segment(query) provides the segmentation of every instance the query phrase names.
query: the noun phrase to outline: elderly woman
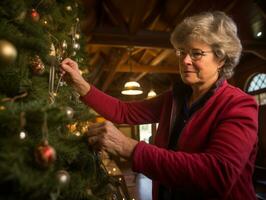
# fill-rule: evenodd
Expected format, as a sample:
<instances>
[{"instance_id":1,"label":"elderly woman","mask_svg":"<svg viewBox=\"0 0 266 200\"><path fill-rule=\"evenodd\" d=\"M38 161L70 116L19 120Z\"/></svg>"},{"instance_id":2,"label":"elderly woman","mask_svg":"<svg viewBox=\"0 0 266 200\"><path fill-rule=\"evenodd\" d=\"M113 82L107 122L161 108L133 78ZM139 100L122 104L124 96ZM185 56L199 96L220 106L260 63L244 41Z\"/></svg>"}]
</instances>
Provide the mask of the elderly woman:
<instances>
[{"instance_id":1,"label":"elderly woman","mask_svg":"<svg viewBox=\"0 0 266 200\"><path fill-rule=\"evenodd\" d=\"M252 176L256 154L258 125L257 118L257 105L253 98L240 90L228 84L226 80L233 75L233 69L238 63L242 47L238 37L235 23L224 12L213 12L203 13L184 19L182 23L177 26L171 36L171 40L179 60L179 71L182 79L170 90L152 99L134 102L124 102L103 93L85 81L79 73L77 63L69 59L65 59L62 63L62 70L70 75L74 87L79 92L84 103L93 108L104 117L113 122L118 123L139 124L160 122L155 139L155 145L147 144L143 141L139 142L125 136L110 122L101 123L93 125L88 132L88 142L92 145L132 160L132 170L142 173L153 180L153 199L157 200L172 199L214 199L251 200L256 198L252 182Z\"/></svg>"}]
</instances>

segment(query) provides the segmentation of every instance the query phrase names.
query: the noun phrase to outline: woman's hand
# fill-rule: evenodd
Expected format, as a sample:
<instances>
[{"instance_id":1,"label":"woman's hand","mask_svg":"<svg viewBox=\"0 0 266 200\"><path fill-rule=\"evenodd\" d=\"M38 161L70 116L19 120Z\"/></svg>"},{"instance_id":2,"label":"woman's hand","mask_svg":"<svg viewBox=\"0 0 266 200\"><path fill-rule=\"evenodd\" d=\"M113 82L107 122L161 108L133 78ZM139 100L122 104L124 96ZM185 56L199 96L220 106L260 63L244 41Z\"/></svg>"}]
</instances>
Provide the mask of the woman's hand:
<instances>
[{"instance_id":1,"label":"woman's hand","mask_svg":"<svg viewBox=\"0 0 266 200\"><path fill-rule=\"evenodd\" d=\"M78 66L78 64L74 61L69 58L67 58L63 60L61 64L61 71L63 74L63 76L66 72L70 77L70 80L72 85L78 93L82 96L86 95L89 92L90 88L90 84L84 80L84 79L80 73Z\"/></svg>"},{"instance_id":2,"label":"woman's hand","mask_svg":"<svg viewBox=\"0 0 266 200\"><path fill-rule=\"evenodd\" d=\"M88 139L88 143L98 150L104 150L115 155L117 155L121 156L125 158L130 158L132 155L134 149L138 142L138 141L135 140L128 137L127 137L116 128L110 121L105 121L107 122L93 124L88 130L87 135Z\"/></svg>"}]
</instances>

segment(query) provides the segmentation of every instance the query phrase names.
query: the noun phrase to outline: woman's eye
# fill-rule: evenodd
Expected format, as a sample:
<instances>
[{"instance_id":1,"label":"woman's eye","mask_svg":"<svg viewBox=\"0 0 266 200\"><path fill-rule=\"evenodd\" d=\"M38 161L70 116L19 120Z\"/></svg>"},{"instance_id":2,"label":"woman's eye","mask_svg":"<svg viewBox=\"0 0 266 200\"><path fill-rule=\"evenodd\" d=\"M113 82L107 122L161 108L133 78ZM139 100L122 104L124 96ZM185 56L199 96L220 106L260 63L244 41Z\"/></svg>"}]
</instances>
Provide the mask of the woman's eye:
<instances>
[{"instance_id":1,"label":"woman's eye","mask_svg":"<svg viewBox=\"0 0 266 200\"><path fill-rule=\"evenodd\" d=\"M200 52L193 52L192 55L194 57L198 57L202 55Z\"/></svg>"}]
</instances>

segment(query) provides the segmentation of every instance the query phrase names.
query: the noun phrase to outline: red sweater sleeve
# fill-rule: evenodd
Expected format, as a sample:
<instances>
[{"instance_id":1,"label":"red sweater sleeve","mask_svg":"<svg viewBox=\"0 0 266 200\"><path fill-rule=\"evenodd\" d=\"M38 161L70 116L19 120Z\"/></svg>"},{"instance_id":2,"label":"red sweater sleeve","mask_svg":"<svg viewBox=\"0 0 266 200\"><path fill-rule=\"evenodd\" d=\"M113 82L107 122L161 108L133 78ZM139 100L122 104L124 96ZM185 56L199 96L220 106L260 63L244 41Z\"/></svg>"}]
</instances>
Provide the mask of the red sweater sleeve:
<instances>
[{"instance_id":1,"label":"red sweater sleeve","mask_svg":"<svg viewBox=\"0 0 266 200\"><path fill-rule=\"evenodd\" d=\"M80 98L85 104L93 108L94 110L107 119L113 122L118 123L135 124L154 123L158 122L160 116L163 103L165 97L171 93L170 91L151 99L147 100L138 101L126 102L121 101L102 92L93 86L91 86L91 90L84 96Z\"/></svg>"},{"instance_id":2,"label":"red sweater sleeve","mask_svg":"<svg viewBox=\"0 0 266 200\"><path fill-rule=\"evenodd\" d=\"M238 178L244 167L249 161L250 155L257 141L257 106L254 100L249 97L248 98L242 97L233 102L235 103L228 106L227 111L219 121L220 122L214 130L205 150L199 153L188 153L179 151L175 152L141 142L136 147L133 156L133 170L144 174L154 180L156 180L172 188L176 186L181 187L188 186L198 188L206 194L217 194L221 197L225 197L228 193Z\"/></svg>"}]
</instances>

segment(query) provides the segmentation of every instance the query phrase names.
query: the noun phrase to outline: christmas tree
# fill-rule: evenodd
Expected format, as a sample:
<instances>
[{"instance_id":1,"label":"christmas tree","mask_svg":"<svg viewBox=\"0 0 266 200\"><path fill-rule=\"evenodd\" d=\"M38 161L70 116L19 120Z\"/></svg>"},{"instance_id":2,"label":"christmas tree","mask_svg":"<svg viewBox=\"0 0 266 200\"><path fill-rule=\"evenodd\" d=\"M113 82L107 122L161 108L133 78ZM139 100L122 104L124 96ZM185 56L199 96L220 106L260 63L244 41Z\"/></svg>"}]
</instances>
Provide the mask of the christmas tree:
<instances>
[{"instance_id":1,"label":"christmas tree","mask_svg":"<svg viewBox=\"0 0 266 200\"><path fill-rule=\"evenodd\" d=\"M59 63L66 57L71 57L79 63L83 72L87 61L84 51L84 42L86 38L82 37L81 29L83 12L81 3L70 0L1 0L0 5L0 129L0 192L0 199L46 199L115 199L119 198L115 192L111 178L107 174L97 154L88 145L85 138L82 134L86 131L94 115L80 102L78 96L64 81L59 72Z\"/></svg>"}]
</instances>

